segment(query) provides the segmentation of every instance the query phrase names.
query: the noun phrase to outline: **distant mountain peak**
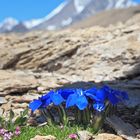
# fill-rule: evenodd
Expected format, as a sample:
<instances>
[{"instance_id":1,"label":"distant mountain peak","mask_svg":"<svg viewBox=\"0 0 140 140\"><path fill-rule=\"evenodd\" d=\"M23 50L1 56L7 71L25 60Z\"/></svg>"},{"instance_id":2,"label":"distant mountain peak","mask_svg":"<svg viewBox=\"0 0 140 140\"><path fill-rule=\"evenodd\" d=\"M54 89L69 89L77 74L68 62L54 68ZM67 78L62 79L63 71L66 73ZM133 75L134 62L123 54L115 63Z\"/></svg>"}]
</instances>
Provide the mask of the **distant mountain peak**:
<instances>
[{"instance_id":1,"label":"distant mountain peak","mask_svg":"<svg viewBox=\"0 0 140 140\"><path fill-rule=\"evenodd\" d=\"M0 22L0 28L1 30L0 29L1 32L8 31L9 31L15 26L19 23L17 20L11 17L9 17L5 19L4 20L1 24Z\"/></svg>"},{"instance_id":2,"label":"distant mountain peak","mask_svg":"<svg viewBox=\"0 0 140 140\"><path fill-rule=\"evenodd\" d=\"M60 29L70 25L78 21L82 20L86 18L94 15L99 12L104 10L120 8L124 8L136 5L138 4L132 0L66 0L62 3L56 8L48 15L44 17L39 19L35 19L27 21L22 22L22 25L20 22L20 26L18 26L19 22L16 19L10 18L5 19L0 25L0 32L14 31L11 29L18 29L20 32L19 27L24 28L20 31L26 30L24 29L29 30L43 29L51 30Z\"/></svg>"}]
</instances>

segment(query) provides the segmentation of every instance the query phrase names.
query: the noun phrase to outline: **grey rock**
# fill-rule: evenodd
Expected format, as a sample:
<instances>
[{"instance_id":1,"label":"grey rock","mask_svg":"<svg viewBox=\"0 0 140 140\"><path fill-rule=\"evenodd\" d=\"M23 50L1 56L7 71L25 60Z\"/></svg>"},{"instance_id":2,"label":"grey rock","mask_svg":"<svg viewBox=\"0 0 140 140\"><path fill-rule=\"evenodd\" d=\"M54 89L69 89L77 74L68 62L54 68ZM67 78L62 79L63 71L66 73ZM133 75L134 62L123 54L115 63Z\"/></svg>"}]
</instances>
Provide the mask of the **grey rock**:
<instances>
[{"instance_id":1,"label":"grey rock","mask_svg":"<svg viewBox=\"0 0 140 140\"><path fill-rule=\"evenodd\" d=\"M117 134L125 139L134 140L138 140L134 137L136 137L136 128L131 125L130 123L126 123L120 118L116 116L112 116L110 117L109 117L106 119L108 124L117 132Z\"/></svg>"},{"instance_id":2,"label":"grey rock","mask_svg":"<svg viewBox=\"0 0 140 140\"><path fill-rule=\"evenodd\" d=\"M0 104L4 104L8 102L7 101L4 97L0 97Z\"/></svg>"},{"instance_id":3,"label":"grey rock","mask_svg":"<svg viewBox=\"0 0 140 140\"><path fill-rule=\"evenodd\" d=\"M86 131L79 131L77 132L80 140L92 140L93 138L93 136L90 132Z\"/></svg>"},{"instance_id":4,"label":"grey rock","mask_svg":"<svg viewBox=\"0 0 140 140\"><path fill-rule=\"evenodd\" d=\"M13 93L21 93L26 92L30 89L33 89L37 87L37 81L33 75L26 74L24 71L20 71L0 70L0 95L5 96L8 94Z\"/></svg>"}]
</instances>

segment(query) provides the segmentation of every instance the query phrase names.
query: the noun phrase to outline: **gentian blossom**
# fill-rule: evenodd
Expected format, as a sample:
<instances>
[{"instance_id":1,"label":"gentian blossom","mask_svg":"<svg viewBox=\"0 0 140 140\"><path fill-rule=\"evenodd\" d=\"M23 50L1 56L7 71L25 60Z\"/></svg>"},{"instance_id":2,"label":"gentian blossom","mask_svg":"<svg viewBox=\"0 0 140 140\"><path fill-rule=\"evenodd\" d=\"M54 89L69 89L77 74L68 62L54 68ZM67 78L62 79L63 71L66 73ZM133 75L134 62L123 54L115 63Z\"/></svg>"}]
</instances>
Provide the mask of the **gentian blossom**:
<instances>
[{"instance_id":1,"label":"gentian blossom","mask_svg":"<svg viewBox=\"0 0 140 140\"><path fill-rule=\"evenodd\" d=\"M52 103L57 106L64 102L66 103L66 108L72 107L73 106L77 106L79 110L83 110L89 106L93 106L94 109L100 112L104 110L106 101L109 101L112 105L116 105L118 103L128 99L128 96L126 92L118 91L120 90L115 90L111 88L108 86L103 86L103 87L98 89L94 87L89 89L81 89L77 88L69 89L60 89L55 91L53 90L39 98L40 99L35 100L29 104L29 106L32 111L34 111L37 109L44 107L46 107ZM90 99L90 103L89 101Z\"/></svg>"},{"instance_id":2,"label":"gentian blossom","mask_svg":"<svg viewBox=\"0 0 140 140\"><path fill-rule=\"evenodd\" d=\"M32 111L34 111L40 108L42 108L46 107L52 103L55 105L59 105L67 99L69 95L74 93L74 90L72 89L61 89L54 91L55 90L49 91L51 92L44 94L46 95L41 96L40 98L33 101L29 104L29 109L30 107Z\"/></svg>"},{"instance_id":3,"label":"gentian blossom","mask_svg":"<svg viewBox=\"0 0 140 140\"><path fill-rule=\"evenodd\" d=\"M50 95L54 93L54 91L50 91L50 92L42 96L38 99L36 99L29 104L29 109L30 107L32 111L34 111L38 109L44 107L46 107L53 102L51 101L50 96Z\"/></svg>"},{"instance_id":4,"label":"gentian blossom","mask_svg":"<svg viewBox=\"0 0 140 140\"><path fill-rule=\"evenodd\" d=\"M107 95L107 98L110 102L111 103L114 105L116 105L116 104L125 100L126 100L130 99L128 98L128 94L127 93L123 91L115 90L107 86L104 86L103 89Z\"/></svg>"},{"instance_id":5,"label":"gentian blossom","mask_svg":"<svg viewBox=\"0 0 140 140\"><path fill-rule=\"evenodd\" d=\"M85 95L83 90L81 89L77 89L74 91L76 92L70 95L69 96L66 102L66 108L68 108L72 106L77 106L80 110L84 110L87 106L88 105L88 101Z\"/></svg>"}]
</instances>

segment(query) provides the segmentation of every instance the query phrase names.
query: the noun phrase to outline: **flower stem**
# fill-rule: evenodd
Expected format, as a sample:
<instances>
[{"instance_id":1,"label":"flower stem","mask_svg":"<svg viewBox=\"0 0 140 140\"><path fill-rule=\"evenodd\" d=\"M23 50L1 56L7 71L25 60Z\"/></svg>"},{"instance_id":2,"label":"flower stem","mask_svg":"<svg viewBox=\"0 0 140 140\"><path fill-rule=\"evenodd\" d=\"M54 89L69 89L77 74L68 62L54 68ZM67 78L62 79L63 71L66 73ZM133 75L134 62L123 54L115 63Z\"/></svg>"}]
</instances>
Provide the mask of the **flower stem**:
<instances>
[{"instance_id":1,"label":"flower stem","mask_svg":"<svg viewBox=\"0 0 140 140\"><path fill-rule=\"evenodd\" d=\"M79 125L82 121L82 114L80 110L78 108L77 110L77 123L79 123Z\"/></svg>"},{"instance_id":2,"label":"flower stem","mask_svg":"<svg viewBox=\"0 0 140 140\"><path fill-rule=\"evenodd\" d=\"M63 124L66 126L68 123L68 118L65 110L63 106L61 105L60 104L61 113L62 111L63 120Z\"/></svg>"},{"instance_id":3,"label":"flower stem","mask_svg":"<svg viewBox=\"0 0 140 140\"><path fill-rule=\"evenodd\" d=\"M58 111L60 118L60 122L64 124L65 125L69 124L68 123L68 119L65 111L63 106L61 105L60 106L59 104Z\"/></svg>"},{"instance_id":4,"label":"flower stem","mask_svg":"<svg viewBox=\"0 0 140 140\"><path fill-rule=\"evenodd\" d=\"M90 113L89 108L86 108L85 113L86 113L87 123L90 123Z\"/></svg>"},{"instance_id":5,"label":"flower stem","mask_svg":"<svg viewBox=\"0 0 140 140\"><path fill-rule=\"evenodd\" d=\"M103 111L103 113L99 112L96 112L94 124L93 129L96 134L100 129L102 127L105 116Z\"/></svg>"},{"instance_id":6,"label":"flower stem","mask_svg":"<svg viewBox=\"0 0 140 140\"><path fill-rule=\"evenodd\" d=\"M41 111L43 115L46 119L48 123L48 125L52 125L52 121L53 119L48 110L49 109L42 109Z\"/></svg>"}]
</instances>

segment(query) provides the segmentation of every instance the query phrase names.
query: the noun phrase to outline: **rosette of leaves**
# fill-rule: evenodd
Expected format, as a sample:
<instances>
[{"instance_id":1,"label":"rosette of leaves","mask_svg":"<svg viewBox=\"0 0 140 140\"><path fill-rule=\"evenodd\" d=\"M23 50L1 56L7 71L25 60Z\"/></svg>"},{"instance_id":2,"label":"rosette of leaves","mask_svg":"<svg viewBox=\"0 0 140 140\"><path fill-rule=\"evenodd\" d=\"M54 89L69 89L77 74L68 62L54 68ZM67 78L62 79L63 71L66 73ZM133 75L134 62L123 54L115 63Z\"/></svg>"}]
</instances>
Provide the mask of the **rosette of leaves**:
<instances>
[{"instance_id":1,"label":"rosette of leaves","mask_svg":"<svg viewBox=\"0 0 140 140\"><path fill-rule=\"evenodd\" d=\"M98 131L100 127L101 127L103 123L105 118L111 113L112 113L112 108L118 104L119 103L125 101L123 100L128 100L128 96L126 92L112 89L108 86L102 86L104 87L97 89L99 88L94 87L89 89L81 89L77 88L65 89L53 90L48 93L45 94L38 99L32 101L29 105L29 107L32 111L33 112L38 109L42 112L42 113L46 118L48 122L48 124L51 123L56 123L56 116L59 116L59 123L66 125L69 123L84 124L88 125L89 124L93 125L93 129L95 129L95 131Z\"/></svg>"}]
</instances>

